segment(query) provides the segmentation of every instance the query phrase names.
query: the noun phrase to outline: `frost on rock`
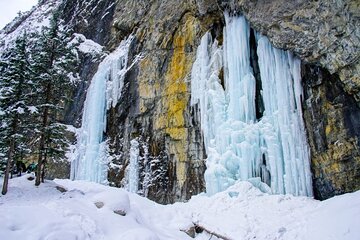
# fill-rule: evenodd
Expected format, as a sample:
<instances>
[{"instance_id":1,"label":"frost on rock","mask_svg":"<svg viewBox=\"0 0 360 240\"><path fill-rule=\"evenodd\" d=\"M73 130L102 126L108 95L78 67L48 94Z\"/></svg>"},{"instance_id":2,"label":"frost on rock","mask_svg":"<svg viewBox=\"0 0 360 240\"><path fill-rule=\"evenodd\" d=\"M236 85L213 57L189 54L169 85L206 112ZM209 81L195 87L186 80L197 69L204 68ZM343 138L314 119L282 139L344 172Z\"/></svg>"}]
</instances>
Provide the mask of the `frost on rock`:
<instances>
[{"instance_id":1,"label":"frost on rock","mask_svg":"<svg viewBox=\"0 0 360 240\"><path fill-rule=\"evenodd\" d=\"M263 100L265 110L261 119L256 119L256 82L250 62L250 27L244 17L231 17L225 12L226 26L224 33L224 47L219 47L217 41L212 39L209 33L205 34L197 51L196 60L192 68L191 105L199 104L200 110L200 118L207 155L207 169L205 173L206 187L208 193L213 194L224 190L239 180L245 180L257 177L270 186L273 193L290 193L296 195L312 196L312 188L309 161L309 149L307 143L302 119L300 61L290 53L272 47L266 37L257 36L257 50L262 86L261 96ZM222 70L224 74L224 87L219 77Z\"/></svg>"},{"instance_id":2,"label":"frost on rock","mask_svg":"<svg viewBox=\"0 0 360 240\"><path fill-rule=\"evenodd\" d=\"M71 166L71 178L75 180L85 180L103 183L107 182L107 147L104 138L104 133L106 129L106 111L111 105L115 106L120 96L123 84L124 76L127 70L127 60L129 47L133 38L132 36L121 42L119 47L112 53L105 58L100 64L96 73L93 78L87 91L82 120L82 125L77 134L77 144L73 160Z\"/></svg>"}]
</instances>

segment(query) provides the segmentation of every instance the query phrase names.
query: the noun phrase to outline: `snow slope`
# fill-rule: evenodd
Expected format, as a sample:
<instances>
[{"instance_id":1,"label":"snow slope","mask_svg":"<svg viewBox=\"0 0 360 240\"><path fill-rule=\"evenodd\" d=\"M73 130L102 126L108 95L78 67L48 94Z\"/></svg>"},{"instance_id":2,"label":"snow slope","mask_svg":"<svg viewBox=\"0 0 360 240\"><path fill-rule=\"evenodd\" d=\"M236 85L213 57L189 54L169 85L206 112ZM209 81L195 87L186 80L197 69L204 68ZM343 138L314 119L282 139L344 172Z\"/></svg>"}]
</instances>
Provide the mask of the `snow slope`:
<instances>
[{"instance_id":1,"label":"snow slope","mask_svg":"<svg viewBox=\"0 0 360 240\"><path fill-rule=\"evenodd\" d=\"M195 223L210 231L214 232L229 239L332 239L336 240L345 239L353 240L360 239L360 191L340 196L321 202L305 197L294 197L290 195L270 195L263 193L249 182L239 182L225 191L210 197L203 194L193 197L188 203L179 203L163 206L121 189L113 188L90 182L63 180L48 181L39 187L35 187L33 181L27 180L28 175L10 180L9 194L0 197L0 240L22 239L31 240L45 239L50 240L120 239L127 240L172 240L193 239L182 231L190 228ZM195 239L219 239L204 232L196 235ZM61 186L68 191L62 193L57 190L56 186Z\"/></svg>"},{"instance_id":2,"label":"snow slope","mask_svg":"<svg viewBox=\"0 0 360 240\"><path fill-rule=\"evenodd\" d=\"M0 44L5 46L14 39L21 34L26 31L27 32L39 31L42 26L48 26L50 17L54 9L59 5L59 1L55 0L50 0L38 5L28 12L24 13L24 18L15 19L4 28L0 30Z\"/></svg>"}]
</instances>

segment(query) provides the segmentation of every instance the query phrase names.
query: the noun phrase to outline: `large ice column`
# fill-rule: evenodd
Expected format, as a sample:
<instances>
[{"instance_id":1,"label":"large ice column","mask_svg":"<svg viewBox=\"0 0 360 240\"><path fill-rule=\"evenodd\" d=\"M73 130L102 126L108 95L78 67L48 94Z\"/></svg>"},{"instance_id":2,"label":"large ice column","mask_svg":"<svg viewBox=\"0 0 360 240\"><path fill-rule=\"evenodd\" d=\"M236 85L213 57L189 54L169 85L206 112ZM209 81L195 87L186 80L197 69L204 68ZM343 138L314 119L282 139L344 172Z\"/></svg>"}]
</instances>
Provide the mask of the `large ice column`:
<instances>
[{"instance_id":1,"label":"large ice column","mask_svg":"<svg viewBox=\"0 0 360 240\"><path fill-rule=\"evenodd\" d=\"M106 183L107 179L107 161L106 144L104 140L104 132L106 129L106 111L109 106L116 104L117 100L119 99L123 83L123 79L127 68L127 62L128 50L132 39L131 35L129 38L121 42L120 46L112 53L107 56L99 65L98 70L94 76L87 91L82 120L82 125L77 134L77 144L74 158L71 165L71 179L78 180L87 180L102 183Z\"/></svg>"},{"instance_id":2,"label":"large ice column","mask_svg":"<svg viewBox=\"0 0 360 240\"><path fill-rule=\"evenodd\" d=\"M197 51L196 61L193 66L191 83L192 87L191 105L198 104L200 109L201 127L203 132L207 156L205 177L207 193L212 194L225 189L239 179L244 180L255 177L259 177L270 186L273 193L291 193L295 195L312 195L311 178L309 163L309 153L302 119L301 104L301 94L300 61L287 52L273 48L265 37L259 37L258 55L263 89L262 92L265 109L263 118L257 121L255 105L256 83L250 63L249 26L244 17L230 17L225 13L226 25L224 32L224 49L218 46L216 41L212 41L210 34L205 34ZM225 90L219 78L220 72L224 68L225 84Z\"/></svg>"},{"instance_id":3,"label":"large ice column","mask_svg":"<svg viewBox=\"0 0 360 240\"><path fill-rule=\"evenodd\" d=\"M258 130L254 124L256 119L255 104L255 82L250 65L249 26L244 18L231 18L226 13L225 17L227 25L224 31L224 49L218 46L216 41L212 42L209 32L203 37L197 52L197 57L192 70L192 95L191 102L194 106L197 102L200 107L201 126L203 131L206 151L208 156L207 161L207 170L205 174L207 192L214 193L224 190L238 179L247 179L253 176L257 165L261 158L259 142L260 138ZM221 69L224 73L225 87L221 85L219 77Z\"/></svg>"},{"instance_id":4,"label":"large ice column","mask_svg":"<svg viewBox=\"0 0 360 240\"><path fill-rule=\"evenodd\" d=\"M255 120L255 82L250 65L250 49L249 42L250 28L248 23L244 17L233 18L235 17L229 17L228 13L225 13L226 26L224 29L224 55L226 92L228 100L228 119L239 120L243 122L249 123Z\"/></svg>"}]
</instances>

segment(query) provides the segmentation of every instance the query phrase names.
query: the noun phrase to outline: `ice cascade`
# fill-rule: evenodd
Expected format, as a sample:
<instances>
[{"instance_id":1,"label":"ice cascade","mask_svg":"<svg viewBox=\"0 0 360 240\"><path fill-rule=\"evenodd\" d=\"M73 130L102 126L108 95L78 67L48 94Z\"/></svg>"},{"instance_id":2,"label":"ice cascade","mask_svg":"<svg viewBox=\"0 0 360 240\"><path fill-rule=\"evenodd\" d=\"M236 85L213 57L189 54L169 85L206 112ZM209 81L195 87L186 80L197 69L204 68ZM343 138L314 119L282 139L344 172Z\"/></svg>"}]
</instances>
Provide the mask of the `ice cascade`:
<instances>
[{"instance_id":1,"label":"ice cascade","mask_svg":"<svg viewBox=\"0 0 360 240\"><path fill-rule=\"evenodd\" d=\"M100 63L97 71L93 78L87 91L82 120L82 124L77 134L77 143L74 156L71 165L71 179L76 180L86 180L101 183L107 183L107 158L106 143L104 137L104 133L106 129L106 110L117 104L123 85L124 76L128 69L128 51L133 38L131 35L129 38L121 42L118 48L110 54Z\"/></svg>"},{"instance_id":2,"label":"ice cascade","mask_svg":"<svg viewBox=\"0 0 360 240\"><path fill-rule=\"evenodd\" d=\"M267 38L263 36L257 35L257 51L262 87L261 94L264 104L263 117L256 119L256 82L250 62L250 26L244 17L231 17L225 12L226 27L224 29L224 47L219 47L217 41L212 39L210 33L206 33L201 40L191 74L191 105L199 104L201 126L204 136L205 147L207 154L205 178L207 193L213 194L224 190L239 180L245 180L257 177L270 186L273 193L281 194L288 193L296 195L312 196L312 187L309 160L309 151L302 119L301 100L302 92L300 70L300 60L288 52L272 47ZM220 79L223 72L224 80Z\"/></svg>"}]
</instances>

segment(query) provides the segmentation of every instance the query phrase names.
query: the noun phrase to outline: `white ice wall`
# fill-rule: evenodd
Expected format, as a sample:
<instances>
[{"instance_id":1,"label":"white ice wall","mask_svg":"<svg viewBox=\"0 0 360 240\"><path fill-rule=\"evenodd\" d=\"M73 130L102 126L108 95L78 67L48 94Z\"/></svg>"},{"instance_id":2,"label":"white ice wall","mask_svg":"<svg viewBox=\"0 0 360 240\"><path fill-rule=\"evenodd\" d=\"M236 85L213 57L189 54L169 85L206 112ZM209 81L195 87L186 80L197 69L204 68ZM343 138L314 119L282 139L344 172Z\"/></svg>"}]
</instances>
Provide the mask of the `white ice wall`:
<instances>
[{"instance_id":1,"label":"white ice wall","mask_svg":"<svg viewBox=\"0 0 360 240\"><path fill-rule=\"evenodd\" d=\"M197 51L197 57L192 69L191 94L191 105L199 104L200 108L201 127L203 131L206 151L208 156L205 176L207 192L211 194L222 191L239 179L244 180L255 177L261 177L263 181L270 185L273 193L291 193L295 195L312 195L311 177L309 163L309 152L302 119L301 104L301 93L300 60L285 51L273 48L265 37L258 36L258 54L262 85L262 92L265 108L264 116L260 120L256 119L255 97L256 83L250 63L250 54L249 37L250 27L244 17L231 17L225 12L226 25L224 32L224 47L219 47L216 41L212 40L209 33L205 34ZM225 89L220 83L219 74L222 67L224 71Z\"/></svg>"}]
</instances>

